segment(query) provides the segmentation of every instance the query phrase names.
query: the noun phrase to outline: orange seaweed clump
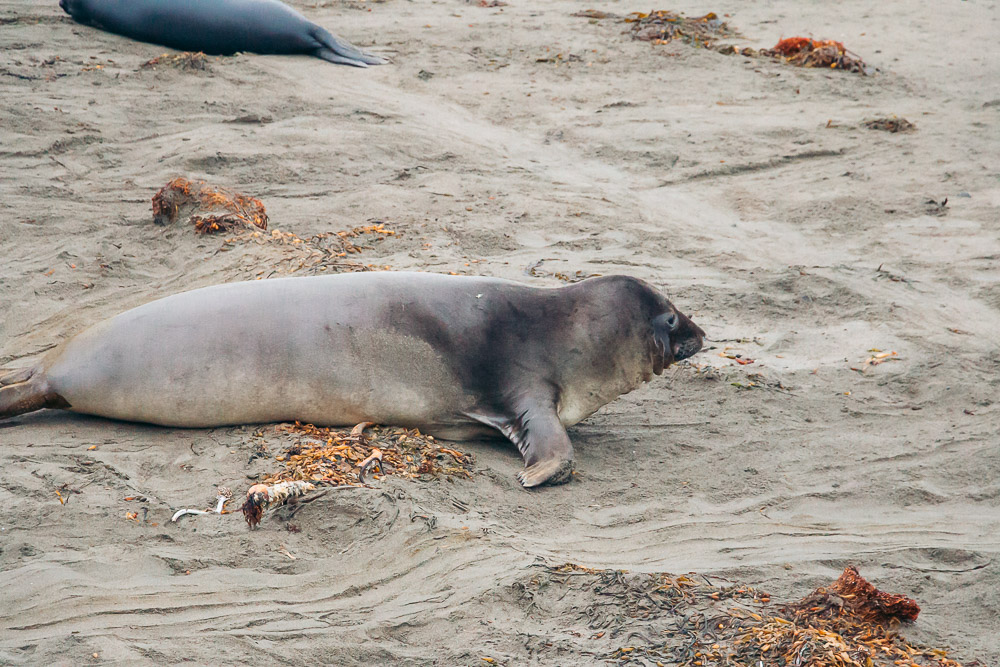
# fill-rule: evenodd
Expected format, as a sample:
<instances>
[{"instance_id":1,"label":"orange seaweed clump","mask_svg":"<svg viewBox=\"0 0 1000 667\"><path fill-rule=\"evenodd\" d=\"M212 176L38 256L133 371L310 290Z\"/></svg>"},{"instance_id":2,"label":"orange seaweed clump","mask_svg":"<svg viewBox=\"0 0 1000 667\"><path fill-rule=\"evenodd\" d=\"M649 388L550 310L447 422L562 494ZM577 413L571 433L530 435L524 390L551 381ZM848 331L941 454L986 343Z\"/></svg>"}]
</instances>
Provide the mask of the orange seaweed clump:
<instances>
[{"instance_id":1,"label":"orange seaweed clump","mask_svg":"<svg viewBox=\"0 0 1000 667\"><path fill-rule=\"evenodd\" d=\"M811 51L826 46L831 46L836 47L839 52L847 51L842 43L832 40L815 40L803 37L793 37L780 40L773 50L786 57L790 57L805 51Z\"/></svg>"},{"instance_id":2,"label":"orange seaweed clump","mask_svg":"<svg viewBox=\"0 0 1000 667\"><path fill-rule=\"evenodd\" d=\"M192 181L181 176L170 181L153 196L152 205L154 223L161 225L174 222L179 218L187 216L197 232L205 234L227 231L237 228L267 229L268 219L262 200L220 187L210 185L203 181Z\"/></svg>"},{"instance_id":3,"label":"orange seaweed clump","mask_svg":"<svg viewBox=\"0 0 1000 667\"><path fill-rule=\"evenodd\" d=\"M890 594L879 590L861 576L856 567L847 567L835 583L828 587L818 589L802 600L789 606L796 619L813 618L832 618L846 615L867 623L887 623L902 621L911 622L916 620L921 609L915 601L902 595Z\"/></svg>"},{"instance_id":4,"label":"orange seaweed clump","mask_svg":"<svg viewBox=\"0 0 1000 667\"><path fill-rule=\"evenodd\" d=\"M824 67L845 70L862 74L866 73L867 67L861 59L847 50L843 43L833 40L816 40L804 37L791 37L780 40L771 50L761 50L761 54L766 56L781 57L790 64L802 67Z\"/></svg>"},{"instance_id":5,"label":"orange seaweed clump","mask_svg":"<svg viewBox=\"0 0 1000 667\"><path fill-rule=\"evenodd\" d=\"M760 617L757 623L750 625L736 641L744 656L770 664L775 661L812 667L871 667L875 665L903 664L914 665L917 657L929 659L927 663L943 667L957 667L959 663L948 659L942 651L916 649L900 639L897 630L901 622L915 621L921 609L915 601L904 596L880 591L861 576L855 567L847 567L835 583L819 588L801 600L782 608L783 616Z\"/></svg>"}]
</instances>

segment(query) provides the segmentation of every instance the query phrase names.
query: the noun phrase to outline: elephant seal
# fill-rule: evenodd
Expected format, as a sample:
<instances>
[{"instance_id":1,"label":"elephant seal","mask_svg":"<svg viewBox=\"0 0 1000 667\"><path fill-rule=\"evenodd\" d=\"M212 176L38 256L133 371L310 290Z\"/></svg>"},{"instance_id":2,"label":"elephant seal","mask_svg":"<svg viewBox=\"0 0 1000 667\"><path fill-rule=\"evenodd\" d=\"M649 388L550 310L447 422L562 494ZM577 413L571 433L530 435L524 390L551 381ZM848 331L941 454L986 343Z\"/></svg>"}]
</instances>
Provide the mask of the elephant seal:
<instances>
[{"instance_id":1,"label":"elephant seal","mask_svg":"<svg viewBox=\"0 0 1000 667\"><path fill-rule=\"evenodd\" d=\"M231 283L198 289L157 300L94 325L49 352L37 365L0 377L0 418L48 407L118 419L181 427L203 427L296 420L321 425L352 425L364 421L420 428L445 439L466 439L498 431L517 445L527 466L518 476L524 487L567 481L574 455L566 429L701 348L704 333L650 284L628 276L597 277L562 287L544 288L493 278L400 272L376 272Z\"/></svg>"},{"instance_id":2,"label":"elephant seal","mask_svg":"<svg viewBox=\"0 0 1000 667\"><path fill-rule=\"evenodd\" d=\"M60 7L79 23L90 25L136 40L153 43L184 51L199 51L211 55L229 55L243 51L264 54L310 54L334 63L363 67L385 63L384 59L363 52L310 21L297 11L277 0L60 0Z\"/></svg>"}]
</instances>

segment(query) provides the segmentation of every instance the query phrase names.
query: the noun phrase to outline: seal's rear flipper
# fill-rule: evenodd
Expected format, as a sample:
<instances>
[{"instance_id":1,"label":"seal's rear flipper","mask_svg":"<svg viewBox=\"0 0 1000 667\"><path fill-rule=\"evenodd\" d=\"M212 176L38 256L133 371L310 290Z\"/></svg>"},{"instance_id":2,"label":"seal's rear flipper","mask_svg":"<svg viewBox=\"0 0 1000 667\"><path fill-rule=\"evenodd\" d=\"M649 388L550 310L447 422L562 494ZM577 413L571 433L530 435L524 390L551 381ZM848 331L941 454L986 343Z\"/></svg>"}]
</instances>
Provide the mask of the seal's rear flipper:
<instances>
[{"instance_id":1,"label":"seal's rear flipper","mask_svg":"<svg viewBox=\"0 0 1000 667\"><path fill-rule=\"evenodd\" d=\"M561 484L570 480L573 466L573 449L565 428L560 421L553 401L549 400L537 402L523 397L519 403L518 408L512 416L491 417L480 414L470 414L469 416L498 429L517 446L525 462L525 469L518 474L518 479L524 487L533 487L545 484Z\"/></svg>"},{"instance_id":2,"label":"seal's rear flipper","mask_svg":"<svg viewBox=\"0 0 1000 667\"><path fill-rule=\"evenodd\" d=\"M321 46L313 53L318 57L333 63L364 67L371 65L378 65L388 63L386 59L361 51L349 43L336 37L324 28L316 26L317 30L311 35Z\"/></svg>"},{"instance_id":3,"label":"seal's rear flipper","mask_svg":"<svg viewBox=\"0 0 1000 667\"><path fill-rule=\"evenodd\" d=\"M365 63L358 60L342 56L331 50L326 48L321 48L314 52L315 56L332 63L341 64L365 68L369 66Z\"/></svg>"},{"instance_id":4,"label":"seal's rear flipper","mask_svg":"<svg viewBox=\"0 0 1000 667\"><path fill-rule=\"evenodd\" d=\"M62 408L69 407L68 403L59 395L51 391L40 367L35 367L17 370L0 375L0 420L45 408Z\"/></svg>"}]
</instances>

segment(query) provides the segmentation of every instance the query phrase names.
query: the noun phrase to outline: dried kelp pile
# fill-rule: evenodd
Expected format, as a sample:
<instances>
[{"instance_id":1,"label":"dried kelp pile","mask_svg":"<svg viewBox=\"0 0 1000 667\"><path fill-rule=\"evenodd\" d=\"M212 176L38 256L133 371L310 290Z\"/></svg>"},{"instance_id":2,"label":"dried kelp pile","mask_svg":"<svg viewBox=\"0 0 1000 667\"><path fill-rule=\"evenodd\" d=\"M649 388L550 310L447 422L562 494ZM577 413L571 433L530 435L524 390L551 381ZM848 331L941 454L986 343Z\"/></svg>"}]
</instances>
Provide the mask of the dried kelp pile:
<instances>
[{"instance_id":1,"label":"dried kelp pile","mask_svg":"<svg viewBox=\"0 0 1000 667\"><path fill-rule=\"evenodd\" d=\"M265 476L263 480L249 489L241 511L251 529L260 523L266 508L297 499L322 487L365 486L370 479L379 479L386 474L429 481L443 476L449 480L456 476L471 477L472 459L470 455L439 445L434 438L414 429L375 426L367 422L360 423L352 429L327 428L296 422L292 424L280 424L275 427L278 433L292 436L292 443L273 460L284 465L282 470ZM255 451L250 460L260 457L264 453ZM315 496L300 502L309 502L326 491L321 491Z\"/></svg>"},{"instance_id":2,"label":"dried kelp pile","mask_svg":"<svg viewBox=\"0 0 1000 667\"><path fill-rule=\"evenodd\" d=\"M863 579L856 568L848 567L833 585L818 589L800 601L781 608L781 615L762 619L737 639L738 643L767 662L783 658L787 664L818 665L837 665L926 664L948 666L959 665L942 651L914 648L899 637L898 628L901 622L914 622L921 611L916 602L904 596L882 592Z\"/></svg>"},{"instance_id":3,"label":"dried kelp pile","mask_svg":"<svg viewBox=\"0 0 1000 667\"><path fill-rule=\"evenodd\" d=\"M606 19L620 20L630 24L628 32L633 39L664 45L677 39L696 47L713 49L724 55L738 54L747 57L769 57L799 67L840 69L865 75L871 70L857 55L847 50L843 43L832 40L815 40L803 37L793 37L780 40L772 49L757 50L749 47L740 48L732 44L717 44L718 40L740 36L739 32L712 12L699 17L688 17L680 13L667 10L657 10L646 13L634 12L625 17L597 10L586 10L572 14L596 21Z\"/></svg>"},{"instance_id":4,"label":"dried kelp pile","mask_svg":"<svg viewBox=\"0 0 1000 667\"><path fill-rule=\"evenodd\" d=\"M267 233L269 220L263 202L259 199L200 181L180 177L172 180L155 194L152 200L153 219L156 224L164 225L186 218L198 234L231 234L215 252L228 252L248 242L267 247L271 255L276 248L283 255L274 262L268 261L268 268L260 268L259 260L247 267L257 278L266 278L278 274L288 274L303 270L307 273L368 271L391 268L354 261L348 258L372 248L374 244L396 234L381 221L375 220L349 230L320 233L307 238L275 229Z\"/></svg>"},{"instance_id":5,"label":"dried kelp pile","mask_svg":"<svg viewBox=\"0 0 1000 667\"><path fill-rule=\"evenodd\" d=\"M760 55L783 59L786 62L795 66L839 69L861 74L867 74L867 67L860 57L848 51L843 43L832 40L816 40L804 37L793 37L780 40L772 49L764 49L760 51Z\"/></svg>"},{"instance_id":6,"label":"dried kelp pile","mask_svg":"<svg viewBox=\"0 0 1000 667\"><path fill-rule=\"evenodd\" d=\"M180 218L187 218L198 233L209 234L244 229L267 230L268 218L264 205L259 199L220 187L210 185L203 181L192 181L181 176L170 181L152 197L153 222L162 225L175 222Z\"/></svg>"},{"instance_id":7,"label":"dried kelp pile","mask_svg":"<svg viewBox=\"0 0 1000 667\"><path fill-rule=\"evenodd\" d=\"M540 259L528 265L524 270L525 275L536 277L553 277L564 282L571 283L579 282L588 278L600 276L602 274L590 273L580 270L570 273L565 273L557 271L549 271L541 268L542 263L547 259Z\"/></svg>"},{"instance_id":8,"label":"dried kelp pile","mask_svg":"<svg viewBox=\"0 0 1000 667\"><path fill-rule=\"evenodd\" d=\"M434 438L415 429L375 426L366 423L360 424L353 429L325 428L297 423L277 425L279 432L293 436L294 441L283 453L275 457L275 461L283 464L284 469L267 476L264 481L270 483L301 480L331 486L354 485L364 482L362 471L366 462L376 459L380 461L383 474L428 480L442 476L471 476L472 459L470 455L441 446Z\"/></svg>"},{"instance_id":9,"label":"dried kelp pile","mask_svg":"<svg viewBox=\"0 0 1000 667\"><path fill-rule=\"evenodd\" d=\"M899 636L900 623L915 620L920 608L909 598L883 593L862 578L854 568L847 568L835 584L818 590L796 603L782 607L772 602L770 595L750 586L716 583L705 577L662 574L635 574L614 570L595 570L568 564L557 567L542 566L542 571L512 585L513 595L528 612L525 624L544 623L551 614L552 634L566 633L593 641L593 657L623 664L662 665L766 665L770 667L885 667L899 665L960 667L960 663L947 658L945 651L915 646Z\"/></svg>"},{"instance_id":10,"label":"dried kelp pile","mask_svg":"<svg viewBox=\"0 0 1000 667\"><path fill-rule=\"evenodd\" d=\"M693 46L705 48L711 47L719 39L738 36L739 35L713 12L700 17L687 17L682 14L666 10L656 10L648 13L632 12L624 21L631 24L629 31L633 39L651 42L655 44L663 44L678 39Z\"/></svg>"},{"instance_id":11,"label":"dried kelp pile","mask_svg":"<svg viewBox=\"0 0 1000 667\"><path fill-rule=\"evenodd\" d=\"M379 270L388 267L354 261L348 258L371 248L373 244L395 235L395 231L386 228L382 222L375 222L349 230L321 233L304 239L292 233L273 230L268 235L256 232L249 235L249 240L261 245L282 246L286 254L277 264L273 271L286 274L304 270L308 273ZM230 250L239 239L226 239L221 250ZM264 277L266 270L258 270L257 275Z\"/></svg>"},{"instance_id":12,"label":"dried kelp pile","mask_svg":"<svg viewBox=\"0 0 1000 667\"><path fill-rule=\"evenodd\" d=\"M208 69L208 58L203 52L183 52L181 53L165 53L147 61L140 66L141 69L155 69L159 67L167 67L182 70L204 70Z\"/></svg>"}]
</instances>

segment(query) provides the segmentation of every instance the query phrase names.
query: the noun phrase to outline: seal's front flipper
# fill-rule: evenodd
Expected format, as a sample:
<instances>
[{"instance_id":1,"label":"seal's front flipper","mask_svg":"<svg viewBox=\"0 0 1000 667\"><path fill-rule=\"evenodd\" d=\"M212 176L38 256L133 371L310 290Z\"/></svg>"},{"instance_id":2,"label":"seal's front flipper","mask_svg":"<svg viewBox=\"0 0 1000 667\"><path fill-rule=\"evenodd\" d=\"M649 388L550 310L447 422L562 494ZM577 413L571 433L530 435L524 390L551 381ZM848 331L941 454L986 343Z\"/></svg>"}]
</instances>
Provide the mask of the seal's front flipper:
<instances>
[{"instance_id":1,"label":"seal's front flipper","mask_svg":"<svg viewBox=\"0 0 1000 667\"><path fill-rule=\"evenodd\" d=\"M313 53L318 57L332 63L349 65L359 67L384 64L388 61L381 57L366 53L347 42L336 37L323 28L316 26L316 30L312 37L322 45Z\"/></svg>"},{"instance_id":2,"label":"seal's front flipper","mask_svg":"<svg viewBox=\"0 0 1000 667\"><path fill-rule=\"evenodd\" d=\"M554 485L567 483L570 479L573 471L573 463L572 459L551 458L542 460L527 467L517 475L518 480L525 488L529 488L546 484Z\"/></svg>"},{"instance_id":3,"label":"seal's front flipper","mask_svg":"<svg viewBox=\"0 0 1000 667\"><path fill-rule=\"evenodd\" d=\"M545 484L561 484L569 481L573 466L573 449L565 428L560 421L553 401L536 402L522 399L513 416L507 415L500 418L493 418L476 415L471 416L498 429L517 446L525 462L525 469L518 474L518 479L524 487L533 487Z\"/></svg>"},{"instance_id":4,"label":"seal's front flipper","mask_svg":"<svg viewBox=\"0 0 1000 667\"><path fill-rule=\"evenodd\" d=\"M524 487L530 488L544 484L560 484L568 482L571 476L573 465L573 450L569 437L556 412L554 404L529 404L511 425L508 437L519 447L525 462L525 469L518 474L518 479Z\"/></svg>"}]
</instances>

